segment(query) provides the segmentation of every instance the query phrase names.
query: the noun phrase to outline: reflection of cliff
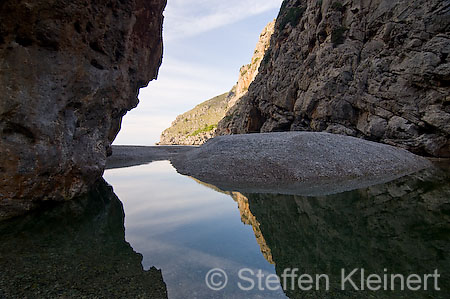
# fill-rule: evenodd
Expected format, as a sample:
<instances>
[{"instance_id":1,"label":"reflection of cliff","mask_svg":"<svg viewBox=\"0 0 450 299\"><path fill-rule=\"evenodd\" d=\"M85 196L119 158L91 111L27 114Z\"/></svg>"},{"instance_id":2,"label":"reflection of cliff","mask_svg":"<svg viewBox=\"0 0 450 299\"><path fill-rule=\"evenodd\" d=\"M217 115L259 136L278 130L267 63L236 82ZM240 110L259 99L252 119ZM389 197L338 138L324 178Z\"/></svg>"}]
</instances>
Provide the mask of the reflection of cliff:
<instances>
[{"instance_id":1,"label":"reflection of cliff","mask_svg":"<svg viewBox=\"0 0 450 299\"><path fill-rule=\"evenodd\" d=\"M121 203L106 183L102 182L87 196L38 213L0 223L0 297L15 298L79 298L167 298L166 288L160 271L154 268L144 272L141 264L142 256L134 251L130 245L125 241L124 214Z\"/></svg>"},{"instance_id":2,"label":"reflection of cliff","mask_svg":"<svg viewBox=\"0 0 450 299\"><path fill-rule=\"evenodd\" d=\"M257 242L259 245L262 253L265 258L269 263L274 264L272 256L271 249L267 245L266 241L263 236L260 229L260 223L256 219L249 209L249 205L247 197L238 192L234 192L231 194L233 198L238 204L239 212L240 210L241 219L244 224L252 226Z\"/></svg>"},{"instance_id":3,"label":"reflection of cliff","mask_svg":"<svg viewBox=\"0 0 450 299\"><path fill-rule=\"evenodd\" d=\"M234 192L224 191L219 188L215 186L201 181L192 177L194 181L217 192L229 195L237 202L241 218L242 223L246 225L252 226L255 236L257 242L264 257L269 263L274 264L271 251L266 242L261 232L260 227L260 223L256 219L254 215L250 211L247 197L242 194L238 192Z\"/></svg>"},{"instance_id":4,"label":"reflection of cliff","mask_svg":"<svg viewBox=\"0 0 450 299\"><path fill-rule=\"evenodd\" d=\"M438 177L422 171L422 173L363 190L316 198L282 195L247 194L249 211L245 204L239 203L242 215L254 215L249 222L256 222L273 258L278 276L287 268L299 268L301 273L330 275L331 291L327 293L302 292L298 290L285 292L290 298L322 298L346 298L350 297L363 298L370 294L360 292L350 293L338 291L341 267L351 271L355 268L364 268L367 273L383 274L383 269L387 268L390 273L400 273L406 276L413 273L422 274L431 273L438 268L442 276L439 282L442 291L438 293L426 293L434 298L444 298L450 291L450 259L448 255L450 249L450 173L440 173ZM384 293L377 292L369 295L377 297L418 298L426 295L421 293L395 292Z\"/></svg>"}]
</instances>

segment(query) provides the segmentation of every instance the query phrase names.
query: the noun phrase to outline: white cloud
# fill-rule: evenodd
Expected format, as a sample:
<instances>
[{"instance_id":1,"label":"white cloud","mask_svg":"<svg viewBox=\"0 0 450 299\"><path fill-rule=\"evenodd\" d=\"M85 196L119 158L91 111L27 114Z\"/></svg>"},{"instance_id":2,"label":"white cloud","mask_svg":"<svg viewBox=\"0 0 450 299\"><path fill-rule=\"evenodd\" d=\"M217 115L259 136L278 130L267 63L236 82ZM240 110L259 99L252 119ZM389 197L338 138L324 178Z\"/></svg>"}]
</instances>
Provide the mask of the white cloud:
<instances>
[{"instance_id":1,"label":"white cloud","mask_svg":"<svg viewBox=\"0 0 450 299\"><path fill-rule=\"evenodd\" d=\"M137 115L127 116L123 119L122 128L117 137L114 143L116 145L152 145L159 140L160 135L163 130L169 127L174 118L174 115L157 115L157 113L153 113L150 115ZM134 113L134 109L133 111L129 113Z\"/></svg>"},{"instance_id":2,"label":"white cloud","mask_svg":"<svg viewBox=\"0 0 450 299\"><path fill-rule=\"evenodd\" d=\"M239 67L250 60L258 36L265 24L276 15L283 0L170 0L165 13L164 28L164 54L163 63L159 71L158 80L150 82L148 88L142 89L139 96L140 102L138 107L127 114L122 123L122 128L114 144L131 144L152 145L159 140L161 132L169 126L176 116L189 110L201 102L228 91L235 84L239 74ZM210 31L210 35L195 36ZM226 36L220 36L224 31L228 32ZM232 26L238 22L240 26Z\"/></svg>"},{"instance_id":3,"label":"white cloud","mask_svg":"<svg viewBox=\"0 0 450 299\"><path fill-rule=\"evenodd\" d=\"M260 14L275 8L280 8L282 0L268 0L264 1L258 0L230 0L226 1L220 0L173 0L168 2L165 15L165 29L164 34L166 40L172 40L192 36L218 28L227 25L235 23L248 17Z\"/></svg>"},{"instance_id":4,"label":"white cloud","mask_svg":"<svg viewBox=\"0 0 450 299\"><path fill-rule=\"evenodd\" d=\"M229 78L237 78L238 73L234 71L227 72L223 70L219 70L213 67L186 62L181 61L171 57L166 57L164 63L161 68L158 80L150 82L148 87L141 90L139 96L140 102L137 109L132 110L124 117L121 131L113 144L131 144L152 145L159 140L160 135L163 130L169 127L176 116L185 112L191 109L198 104L223 92L228 91L234 83L230 82Z\"/></svg>"}]
</instances>

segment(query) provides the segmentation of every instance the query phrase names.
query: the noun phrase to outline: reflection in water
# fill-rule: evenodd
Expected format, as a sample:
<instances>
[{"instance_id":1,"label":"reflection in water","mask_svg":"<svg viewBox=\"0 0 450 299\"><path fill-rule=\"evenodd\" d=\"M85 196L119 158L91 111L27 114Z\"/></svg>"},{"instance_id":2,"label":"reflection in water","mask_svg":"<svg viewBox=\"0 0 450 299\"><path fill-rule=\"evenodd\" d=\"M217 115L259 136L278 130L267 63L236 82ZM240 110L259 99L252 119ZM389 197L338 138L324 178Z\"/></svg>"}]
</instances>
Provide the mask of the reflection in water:
<instances>
[{"instance_id":1,"label":"reflection in water","mask_svg":"<svg viewBox=\"0 0 450 299\"><path fill-rule=\"evenodd\" d=\"M235 203L228 195L204 187L188 177L179 175L166 160L136 167L106 170L105 179L111 184L123 203L125 212L126 239L136 250L144 255L143 264L146 269L150 264L161 268L168 291L169 299L180 298L286 298L280 289L276 292L255 290L243 293L238 287L238 271L242 268L249 268L256 271L260 269L266 274L275 274L275 267L267 262L262 255L251 226L243 224ZM229 275L228 287L219 292L212 291L205 285L205 275L211 268L223 268Z\"/></svg>"},{"instance_id":2,"label":"reflection in water","mask_svg":"<svg viewBox=\"0 0 450 299\"><path fill-rule=\"evenodd\" d=\"M132 298L163 298L168 295L160 272L150 266L155 265L162 270L170 298L313 298L447 298L450 291L449 261L450 243L450 175L448 171L426 171L381 185L339 194L317 197L227 192L180 175L166 162L156 162L149 165L120 169L108 170L105 175L123 202L125 208L104 181L88 196L23 217L0 223L0 297L27 298L79 297ZM346 269L347 273L356 268L364 268L367 273L384 274L384 269L393 274L429 274L437 268L442 275L439 281L440 292L360 292L340 291L340 269ZM245 292L238 288L238 271L243 268L261 269L264 275L275 274L282 276L284 269L298 268L299 272L311 275L326 274L330 277L331 291L302 291L288 282L286 291L256 290ZM210 291L205 284L205 274L215 266L224 269L229 275L228 287L219 292ZM125 223L127 240L133 247L125 241L124 208L126 213ZM359 275L354 280L358 285Z\"/></svg>"},{"instance_id":3,"label":"reflection in water","mask_svg":"<svg viewBox=\"0 0 450 299\"><path fill-rule=\"evenodd\" d=\"M160 272L154 268L144 272L141 264L142 256L134 251L124 239L124 215L122 205L109 186L104 182L100 182L90 194L79 199L62 204L22 217L0 223L0 298L167 298L166 289Z\"/></svg>"},{"instance_id":4,"label":"reflection in water","mask_svg":"<svg viewBox=\"0 0 450 299\"><path fill-rule=\"evenodd\" d=\"M214 186L176 174L168 162L159 162L144 166L106 172L106 178L113 184L124 203L126 214L127 239L136 250L144 254L144 266L148 265L147 258L163 270L170 298L185 298L187 293L197 298L279 298L281 290L274 292L269 290L245 292L237 288L239 268L263 269L265 275L275 273L281 276L284 269L298 268L300 273L314 274L327 274L330 278L330 291L302 291L288 282L285 294L291 298L444 298L449 294L450 210L450 187L449 172L429 170L384 184L340 194L317 197L265 194L247 194L223 191ZM366 273L384 275L384 268L389 273L405 275L433 273L436 268L442 276L439 281L440 292L383 292L351 291L347 284L347 291L341 291L341 268L349 272L356 268L364 268ZM221 292L211 292L205 287L204 276L208 270L215 267L224 268L229 276L229 285ZM234 202L228 199L231 195L240 210L238 214ZM358 284L360 276L356 275L354 281Z\"/></svg>"},{"instance_id":5,"label":"reflection in water","mask_svg":"<svg viewBox=\"0 0 450 299\"><path fill-rule=\"evenodd\" d=\"M341 298L373 296L377 298L447 298L450 293L450 258L448 254L450 250L450 177L448 172L438 171L425 171L418 174L402 178L386 184L340 194L321 197L307 197L287 195L259 194L242 194L237 197L242 214L251 221L261 238L271 254L268 262L276 263L276 272L280 277L285 269L299 268L299 273L314 274L326 274L330 276L331 290L327 292L303 292L296 285L294 291L288 279L286 295L291 298ZM402 274L406 277L411 274L421 275L431 273L437 268L442 275L439 281L440 292L419 292L397 291L359 292L341 291L341 269L345 269L348 274L355 268L365 269L367 275L373 273L383 276L385 267L388 273ZM359 286L360 270L355 276L354 282ZM429 288L435 286L430 281ZM352 288L347 283L347 290ZM397 283L396 290L401 289Z\"/></svg>"},{"instance_id":6,"label":"reflection in water","mask_svg":"<svg viewBox=\"0 0 450 299\"><path fill-rule=\"evenodd\" d=\"M237 202L241 217L241 220L244 224L252 226L257 242L260 246L261 252L266 260L271 264L275 264L273 260L272 254L271 250L266 241L261 231L260 224L256 218L252 213L249 206L248 198L238 192L232 192L231 194L234 200Z\"/></svg>"}]
</instances>

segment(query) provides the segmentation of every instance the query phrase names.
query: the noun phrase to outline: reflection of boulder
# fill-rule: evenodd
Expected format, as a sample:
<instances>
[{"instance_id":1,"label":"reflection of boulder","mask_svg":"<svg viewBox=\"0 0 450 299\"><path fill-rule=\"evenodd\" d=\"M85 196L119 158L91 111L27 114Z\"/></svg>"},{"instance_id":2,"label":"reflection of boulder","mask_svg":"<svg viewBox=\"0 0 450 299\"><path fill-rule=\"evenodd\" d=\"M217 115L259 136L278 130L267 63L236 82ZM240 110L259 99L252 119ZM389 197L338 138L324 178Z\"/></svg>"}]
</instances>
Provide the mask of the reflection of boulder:
<instances>
[{"instance_id":1,"label":"reflection of boulder","mask_svg":"<svg viewBox=\"0 0 450 299\"><path fill-rule=\"evenodd\" d=\"M351 272L354 268L364 268L367 273L383 274L384 267L388 269L389 273L408 275L414 273L421 275L431 273L437 268L442 275L438 283L442 291L438 293L426 293L434 298L446 297L450 290L450 260L448 254L450 247L450 173L432 174L430 170L411 176L402 178L395 181L361 190L314 198L301 196L262 194L245 194L251 213L259 224L259 228L275 262L277 274L281 275L286 268L299 268L300 273L317 274L326 274L330 275L331 291L326 293L294 291L287 290L286 294L292 298L303 298L307 297L320 298L345 298L352 297L363 298L369 295L377 297L414 298L425 296L424 293L395 292L349 293L340 291L340 272L342 267Z\"/></svg>"},{"instance_id":2,"label":"reflection of boulder","mask_svg":"<svg viewBox=\"0 0 450 299\"><path fill-rule=\"evenodd\" d=\"M145 272L141 264L142 256L134 251L125 240L124 215L122 204L108 185L101 181L94 190L80 199L61 204L41 212L0 223L0 297L29 298L79 297L88 298L167 298L166 288L160 270L153 268Z\"/></svg>"}]
</instances>

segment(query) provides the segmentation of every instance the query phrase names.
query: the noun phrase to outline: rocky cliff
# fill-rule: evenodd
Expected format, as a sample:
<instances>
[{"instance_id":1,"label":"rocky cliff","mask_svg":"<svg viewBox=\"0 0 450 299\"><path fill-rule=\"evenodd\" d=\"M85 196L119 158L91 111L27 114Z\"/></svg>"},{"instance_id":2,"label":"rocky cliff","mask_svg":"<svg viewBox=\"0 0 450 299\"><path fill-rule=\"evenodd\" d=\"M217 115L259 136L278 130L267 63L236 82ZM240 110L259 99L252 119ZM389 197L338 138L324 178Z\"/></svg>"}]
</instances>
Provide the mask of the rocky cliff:
<instances>
[{"instance_id":1,"label":"rocky cliff","mask_svg":"<svg viewBox=\"0 0 450 299\"><path fill-rule=\"evenodd\" d=\"M238 80L236 84L236 89L235 93L229 102L228 106L228 110L238 102L248 91L250 85L256 77L263 58L264 58L266 52L270 45L270 41L275 29L275 19L265 27L260 35L256 46L250 63L241 67L239 72L239 76Z\"/></svg>"},{"instance_id":2,"label":"rocky cliff","mask_svg":"<svg viewBox=\"0 0 450 299\"><path fill-rule=\"evenodd\" d=\"M275 21L271 21L263 30L260 36L250 63L240 68L238 81L229 92L204 102L198 105L190 111L178 116L169 128L163 131L160 140L160 144L171 145L199 145L204 143L209 139L214 137L218 122L226 115L227 111L231 109L247 92L251 83L252 83L258 73L259 68L266 51L270 44L271 37L274 31Z\"/></svg>"},{"instance_id":3,"label":"rocky cliff","mask_svg":"<svg viewBox=\"0 0 450 299\"><path fill-rule=\"evenodd\" d=\"M5 0L0 3L0 95L0 205L3 216L22 212L33 207L36 201L69 199L88 190L89 185L102 175L110 145L119 131L122 117L138 104L137 94L139 89L156 77L162 57L162 14L166 0L95 1L87 0L51 0L43 1Z\"/></svg>"},{"instance_id":4,"label":"rocky cliff","mask_svg":"<svg viewBox=\"0 0 450 299\"><path fill-rule=\"evenodd\" d=\"M298 130L303 131L323 131L354 136L402 147L418 154L441 157L450 157L450 57L450 1L434 0L401 1L397 0L285 0L282 5L268 51L263 60L258 75L246 94L218 125L218 135L244 133Z\"/></svg>"},{"instance_id":5,"label":"rocky cliff","mask_svg":"<svg viewBox=\"0 0 450 299\"><path fill-rule=\"evenodd\" d=\"M232 93L224 93L224 94L217 96L198 105L192 109L176 117L171 126L162 132L159 144L164 145L198 145L202 144L214 136L214 135L218 122L224 117L227 110L228 103L232 97Z\"/></svg>"}]
</instances>

